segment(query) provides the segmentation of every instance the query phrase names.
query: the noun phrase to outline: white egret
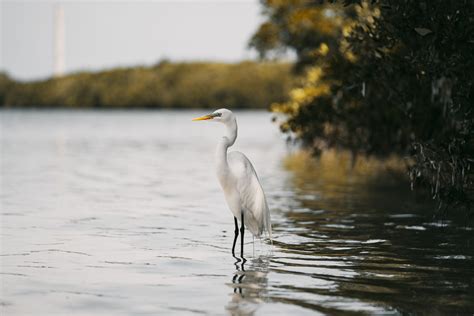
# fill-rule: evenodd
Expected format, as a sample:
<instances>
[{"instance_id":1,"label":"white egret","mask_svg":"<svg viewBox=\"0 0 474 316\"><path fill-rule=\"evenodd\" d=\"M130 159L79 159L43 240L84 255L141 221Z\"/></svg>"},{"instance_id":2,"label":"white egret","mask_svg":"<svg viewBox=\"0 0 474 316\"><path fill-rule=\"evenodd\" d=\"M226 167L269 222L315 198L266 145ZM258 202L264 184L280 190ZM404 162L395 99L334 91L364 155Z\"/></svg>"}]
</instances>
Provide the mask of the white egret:
<instances>
[{"instance_id":1,"label":"white egret","mask_svg":"<svg viewBox=\"0 0 474 316\"><path fill-rule=\"evenodd\" d=\"M229 109L219 109L208 115L196 118L192 121L210 120L209 121L224 123L226 130L226 135L218 142L216 153L217 177L223 190L226 201L230 210L234 216L235 232L232 253L235 257L235 247L239 232L238 223L239 218L241 225L240 231L241 237L241 256L243 259L244 243L244 224L251 233L256 237L260 237L265 230L268 234L271 241L272 233L270 214L264 192L251 162L243 153L236 151L227 153L227 149L233 145L237 137L237 124L235 116Z\"/></svg>"}]
</instances>

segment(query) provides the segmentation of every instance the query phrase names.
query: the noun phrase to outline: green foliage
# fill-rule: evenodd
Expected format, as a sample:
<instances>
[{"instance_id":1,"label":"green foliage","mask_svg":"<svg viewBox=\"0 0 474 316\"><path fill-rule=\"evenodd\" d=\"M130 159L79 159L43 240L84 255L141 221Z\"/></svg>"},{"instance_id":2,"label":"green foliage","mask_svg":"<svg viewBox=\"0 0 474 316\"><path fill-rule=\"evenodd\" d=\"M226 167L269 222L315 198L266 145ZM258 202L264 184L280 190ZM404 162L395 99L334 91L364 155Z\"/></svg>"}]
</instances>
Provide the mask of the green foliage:
<instances>
[{"instance_id":1,"label":"green foliage","mask_svg":"<svg viewBox=\"0 0 474 316\"><path fill-rule=\"evenodd\" d=\"M12 82L6 73L4 73L0 72L0 104L3 104L7 91L11 88Z\"/></svg>"},{"instance_id":2,"label":"green foliage","mask_svg":"<svg viewBox=\"0 0 474 316\"><path fill-rule=\"evenodd\" d=\"M301 75L299 87L293 90L287 102L273 104L273 110L287 115L281 124L283 132L292 132L307 145L317 152L325 148L341 148L364 154L383 156L394 154L411 156L414 163L410 169L413 182L428 184L432 189L433 196L443 202L471 203L474 174L474 113L472 109L474 102L473 76L474 72L474 3L469 0L447 1L440 0L424 1L401 0L341 1L267 0L262 2L267 19L251 40L251 45L260 50L261 55L284 48L295 50L298 57L297 69Z\"/></svg>"},{"instance_id":3,"label":"green foliage","mask_svg":"<svg viewBox=\"0 0 474 316\"><path fill-rule=\"evenodd\" d=\"M118 69L96 73L84 72L38 82L14 82L5 75L0 75L0 105L7 107L33 106L38 107L104 108L212 108L224 106L231 108L267 108L270 103L283 101L292 85L291 65L282 63L266 63L244 62L236 64L212 63L176 63L162 62L150 68L143 67Z\"/></svg>"}]
</instances>

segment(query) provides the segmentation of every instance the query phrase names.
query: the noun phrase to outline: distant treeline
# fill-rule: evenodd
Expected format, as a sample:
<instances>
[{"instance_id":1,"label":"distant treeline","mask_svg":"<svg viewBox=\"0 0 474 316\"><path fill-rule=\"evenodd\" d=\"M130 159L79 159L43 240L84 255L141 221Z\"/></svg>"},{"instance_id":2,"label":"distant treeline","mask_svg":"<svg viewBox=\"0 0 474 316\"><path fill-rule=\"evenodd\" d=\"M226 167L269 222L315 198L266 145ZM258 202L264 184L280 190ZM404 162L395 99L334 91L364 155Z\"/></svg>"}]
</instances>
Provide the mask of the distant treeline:
<instances>
[{"instance_id":1,"label":"distant treeline","mask_svg":"<svg viewBox=\"0 0 474 316\"><path fill-rule=\"evenodd\" d=\"M99 72L83 72L41 81L29 82L14 81L5 74L0 73L0 107L56 107L79 108L213 108L223 106L231 108L267 108L272 102L283 102L287 97L293 81L290 64L269 62L262 63L252 62L244 62L232 64L199 62L187 63L174 63L163 61L154 66L146 67L122 68Z\"/></svg>"}]
</instances>

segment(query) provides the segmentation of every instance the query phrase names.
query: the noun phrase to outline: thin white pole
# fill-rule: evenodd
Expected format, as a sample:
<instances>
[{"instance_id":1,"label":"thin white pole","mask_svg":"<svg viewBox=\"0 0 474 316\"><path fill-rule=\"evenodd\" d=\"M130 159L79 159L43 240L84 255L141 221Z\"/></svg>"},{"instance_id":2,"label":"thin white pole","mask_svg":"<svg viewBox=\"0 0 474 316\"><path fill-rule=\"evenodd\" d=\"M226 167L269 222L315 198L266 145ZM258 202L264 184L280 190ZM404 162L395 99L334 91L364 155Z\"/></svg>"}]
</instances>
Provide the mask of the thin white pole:
<instances>
[{"instance_id":1,"label":"thin white pole","mask_svg":"<svg viewBox=\"0 0 474 316\"><path fill-rule=\"evenodd\" d=\"M65 39L64 16L64 9L60 3L56 3L54 7L54 77L60 77L64 75L65 63Z\"/></svg>"}]
</instances>

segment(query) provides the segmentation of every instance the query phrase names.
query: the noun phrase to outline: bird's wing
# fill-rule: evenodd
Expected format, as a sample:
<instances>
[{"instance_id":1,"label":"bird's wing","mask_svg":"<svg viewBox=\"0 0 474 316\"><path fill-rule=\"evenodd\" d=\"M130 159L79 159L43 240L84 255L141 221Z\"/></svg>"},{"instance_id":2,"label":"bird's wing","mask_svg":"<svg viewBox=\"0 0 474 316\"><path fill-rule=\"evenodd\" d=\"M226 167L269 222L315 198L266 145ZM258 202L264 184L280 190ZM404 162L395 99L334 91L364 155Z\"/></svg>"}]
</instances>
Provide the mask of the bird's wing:
<instances>
[{"instance_id":1,"label":"bird's wing","mask_svg":"<svg viewBox=\"0 0 474 316\"><path fill-rule=\"evenodd\" d=\"M256 236L260 236L265 229L268 233L270 238L272 233L270 215L264 192L257 175L249 159L243 154L239 152L230 152L228 155L228 163L237 183L237 187L240 197L241 208L244 213L244 222L248 229Z\"/></svg>"}]
</instances>

